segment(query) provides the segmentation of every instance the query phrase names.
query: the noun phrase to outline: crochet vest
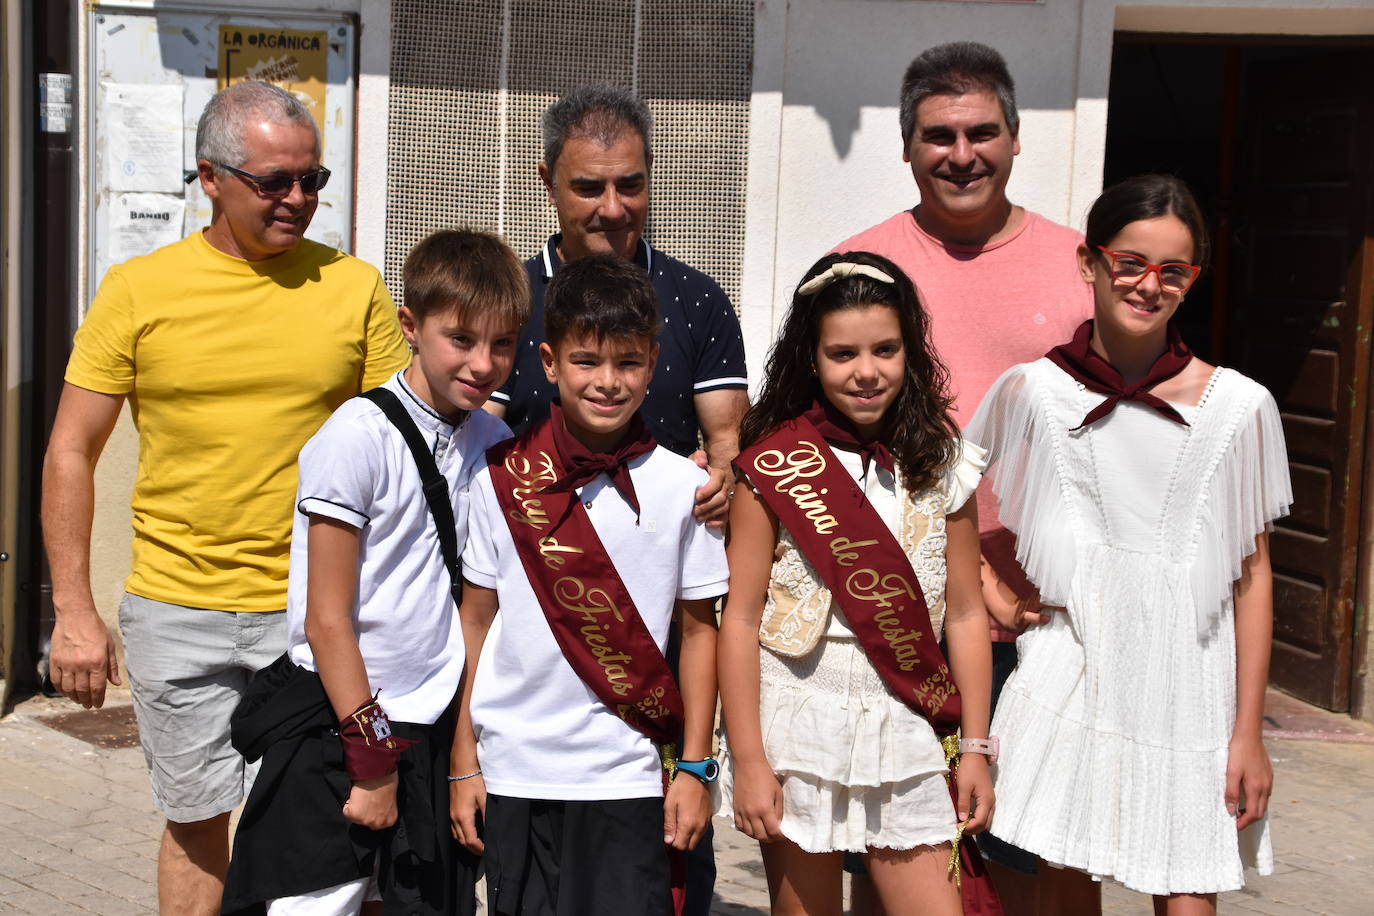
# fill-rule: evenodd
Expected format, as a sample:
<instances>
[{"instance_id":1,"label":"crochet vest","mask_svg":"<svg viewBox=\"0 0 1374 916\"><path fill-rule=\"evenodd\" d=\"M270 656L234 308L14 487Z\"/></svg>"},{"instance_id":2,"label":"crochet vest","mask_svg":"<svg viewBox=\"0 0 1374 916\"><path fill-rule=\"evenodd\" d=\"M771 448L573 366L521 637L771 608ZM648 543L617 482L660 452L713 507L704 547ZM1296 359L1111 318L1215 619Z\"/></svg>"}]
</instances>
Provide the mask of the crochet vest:
<instances>
[{"instance_id":1,"label":"crochet vest","mask_svg":"<svg viewBox=\"0 0 1374 916\"><path fill-rule=\"evenodd\" d=\"M832 607L831 592L823 585L786 528L780 528L759 633L760 644L781 656L801 657L813 650L828 628ZM897 536L915 571L929 609L933 629L937 635L941 633L945 606L946 565L945 495L939 486L924 491L913 499L899 482L897 496L901 510ZM852 537L863 537L862 532L853 532Z\"/></svg>"}]
</instances>

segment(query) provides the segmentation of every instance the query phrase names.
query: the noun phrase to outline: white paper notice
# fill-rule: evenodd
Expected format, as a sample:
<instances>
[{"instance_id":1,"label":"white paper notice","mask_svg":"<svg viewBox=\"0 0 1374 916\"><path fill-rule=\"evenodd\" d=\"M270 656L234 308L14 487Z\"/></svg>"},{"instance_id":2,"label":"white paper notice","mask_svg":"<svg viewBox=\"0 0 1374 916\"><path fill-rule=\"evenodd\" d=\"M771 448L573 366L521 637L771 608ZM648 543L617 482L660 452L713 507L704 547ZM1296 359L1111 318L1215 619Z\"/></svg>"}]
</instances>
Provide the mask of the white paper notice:
<instances>
[{"instance_id":1,"label":"white paper notice","mask_svg":"<svg viewBox=\"0 0 1374 916\"><path fill-rule=\"evenodd\" d=\"M106 82L101 85L104 100L100 115L106 122L105 176L109 190L178 192L183 183L183 87L173 84L140 85Z\"/></svg>"},{"instance_id":2,"label":"white paper notice","mask_svg":"<svg viewBox=\"0 0 1374 916\"><path fill-rule=\"evenodd\" d=\"M101 276L110 267L177 241L183 238L183 218L184 202L180 195L156 193L121 193L110 195L106 243L102 254L104 263L97 266Z\"/></svg>"}]
</instances>

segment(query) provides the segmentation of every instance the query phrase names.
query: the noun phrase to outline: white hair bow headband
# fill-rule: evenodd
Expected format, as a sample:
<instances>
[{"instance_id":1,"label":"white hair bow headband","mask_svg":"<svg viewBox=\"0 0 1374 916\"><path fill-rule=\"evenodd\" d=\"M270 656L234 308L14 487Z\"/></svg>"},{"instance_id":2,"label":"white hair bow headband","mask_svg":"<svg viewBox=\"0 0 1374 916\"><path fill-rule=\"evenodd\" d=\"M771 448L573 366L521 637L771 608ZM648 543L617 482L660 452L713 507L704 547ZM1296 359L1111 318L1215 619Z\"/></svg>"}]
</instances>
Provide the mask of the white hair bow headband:
<instances>
[{"instance_id":1,"label":"white hair bow headband","mask_svg":"<svg viewBox=\"0 0 1374 916\"><path fill-rule=\"evenodd\" d=\"M796 292L801 295L811 295L822 290L838 279L853 276L864 276L886 284L894 284L894 279L886 273L872 266L851 262L836 262L800 286Z\"/></svg>"}]
</instances>

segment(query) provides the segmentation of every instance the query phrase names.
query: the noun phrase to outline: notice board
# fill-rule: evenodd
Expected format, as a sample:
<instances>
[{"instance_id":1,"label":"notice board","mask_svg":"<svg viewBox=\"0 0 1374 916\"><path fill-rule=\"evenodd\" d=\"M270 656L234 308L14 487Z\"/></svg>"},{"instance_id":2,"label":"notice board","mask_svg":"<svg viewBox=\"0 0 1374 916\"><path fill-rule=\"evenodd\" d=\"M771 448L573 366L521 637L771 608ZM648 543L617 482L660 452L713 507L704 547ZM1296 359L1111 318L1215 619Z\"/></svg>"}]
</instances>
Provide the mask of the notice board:
<instances>
[{"instance_id":1,"label":"notice board","mask_svg":"<svg viewBox=\"0 0 1374 916\"><path fill-rule=\"evenodd\" d=\"M195 130L200 113L215 91L244 79L264 79L286 88L305 104L321 129L323 162L333 173L306 236L345 251L351 250L352 224L355 70L355 24L345 14L290 11L279 15L215 9L132 9L114 4L90 6L87 149L88 153L88 295L92 295L109 267L200 230L210 222L211 204L196 181L185 183L186 176L195 171Z\"/></svg>"}]
</instances>

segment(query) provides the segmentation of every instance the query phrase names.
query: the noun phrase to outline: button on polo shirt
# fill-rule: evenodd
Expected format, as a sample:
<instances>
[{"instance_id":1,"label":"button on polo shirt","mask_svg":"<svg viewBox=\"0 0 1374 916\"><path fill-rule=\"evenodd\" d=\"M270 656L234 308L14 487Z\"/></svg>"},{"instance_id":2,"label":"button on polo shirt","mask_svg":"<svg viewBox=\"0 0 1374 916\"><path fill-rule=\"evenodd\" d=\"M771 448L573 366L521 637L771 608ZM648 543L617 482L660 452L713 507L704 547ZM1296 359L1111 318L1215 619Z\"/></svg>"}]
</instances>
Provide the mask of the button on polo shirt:
<instances>
[{"instance_id":1,"label":"button on polo shirt","mask_svg":"<svg viewBox=\"0 0 1374 916\"><path fill-rule=\"evenodd\" d=\"M634 262L647 271L657 295L663 324L658 361L640 413L656 440L671 451L686 456L698 449L698 422L693 397L706 391L747 388L744 346L739 321L726 295L712 278L641 241ZM506 406L505 420L517 435L549 415L549 405L558 389L546 379L539 357L539 345L544 342L544 299L548 283L562 265L556 250L562 236L553 235L540 254L525 261L532 293L531 318L518 340L512 375L491 399Z\"/></svg>"}]
</instances>

